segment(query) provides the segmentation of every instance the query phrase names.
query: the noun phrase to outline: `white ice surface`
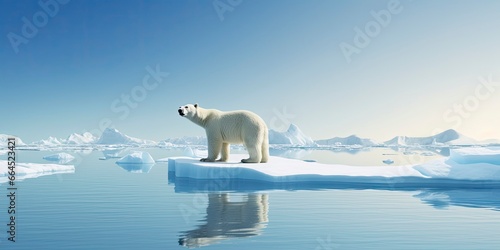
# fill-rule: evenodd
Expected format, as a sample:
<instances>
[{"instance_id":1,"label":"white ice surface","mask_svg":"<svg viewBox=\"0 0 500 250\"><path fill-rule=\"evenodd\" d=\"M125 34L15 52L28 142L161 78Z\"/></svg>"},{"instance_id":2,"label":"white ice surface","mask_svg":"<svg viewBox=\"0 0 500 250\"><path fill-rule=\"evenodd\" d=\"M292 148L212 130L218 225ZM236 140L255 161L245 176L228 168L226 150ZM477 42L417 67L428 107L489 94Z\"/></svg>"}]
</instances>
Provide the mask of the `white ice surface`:
<instances>
[{"instance_id":1,"label":"white ice surface","mask_svg":"<svg viewBox=\"0 0 500 250\"><path fill-rule=\"evenodd\" d=\"M35 178L46 175L50 175L60 173L72 173L76 170L73 165L46 164L28 163L16 163L15 167L15 171L16 181L31 178ZM9 175L8 162L0 159L0 183L4 183L9 181Z\"/></svg>"},{"instance_id":2,"label":"white ice surface","mask_svg":"<svg viewBox=\"0 0 500 250\"><path fill-rule=\"evenodd\" d=\"M482 147L469 147L467 148L454 149L450 150L450 159L451 159L459 163L467 164L478 163L488 163L498 165L500 165L500 147L488 147L490 148Z\"/></svg>"},{"instance_id":3,"label":"white ice surface","mask_svg":"<svg viewBox=\"0 0 500 250\"><path fill-rule=\"evenodd\" d=\"M147 152L137 151L135 151L119 159L116 163L123 164L154 164L155 162L151 155Z\"/></svg>"},{"instance_id":4,"label":"white ice surface","mask_svg":"<svg viewBox=\"0 0 500 250\"><path fill-rule=\"evenodd\" d=\"M357 166L326 164L271 156L268 163L254 164L244 164L238 162L247 155L231 155L230 161L226 163L216 162L200 162L199 158L183 157L171 157L168 162L169 170L175 172L175 177L181 177L199 179L209 179L232 178L274 182L337 181L372 183L384 182L392 178L408 178L415 182L431 179L466 180L471 181L500 181L500 166L488 163L477 163L463 164L456 162L449 158L443 158L416 165L396 166Z\"/></svg>"},{"instance_id":5,"label":"white ice surface","mask_svg":"<svg viewBox=\"0 0 500 250\"><path fill-rule=\"evenodd\" d=\"M43 157L43 159L50 161L55 161L61 163L66 163L72 161L75 157L67 153L58 153L56 154L48 155Z\"/></svg>"}]
</instances>

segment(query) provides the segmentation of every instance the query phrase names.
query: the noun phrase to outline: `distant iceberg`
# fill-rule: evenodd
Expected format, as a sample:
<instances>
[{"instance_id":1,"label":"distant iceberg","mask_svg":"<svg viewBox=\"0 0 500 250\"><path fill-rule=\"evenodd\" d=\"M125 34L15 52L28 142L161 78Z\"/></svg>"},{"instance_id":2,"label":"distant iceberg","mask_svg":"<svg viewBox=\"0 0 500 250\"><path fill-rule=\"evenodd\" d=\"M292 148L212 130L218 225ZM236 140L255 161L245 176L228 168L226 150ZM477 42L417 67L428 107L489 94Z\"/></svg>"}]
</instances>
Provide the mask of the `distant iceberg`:
<instances>
[{"instance_id":1,"label":"distant iceberg","mask_svg":"<svg viewBox=\"0 0 500 250\"><path fill-rule=\"evenodd\" d=\"M88 132L84 132L83 134L74 133L69 136L68 137L65 141L66 144L81 145L86 145L95 143L97 141L97 137L92 134Z\"/></svg>"},{"instance_id":2,"label":"distant iceberg","mask_svg":"<svg viewBox=\"0 0 500 250\"><path fill-rule=\"evenodd\" d=\"M59 146L63 144L63 141L55 137L50 136L48 139L44 139L37 141L33 142L32 145L47 146Z\"/></svg>"},{"instance_id":3,"label":"distant iceberg","mask_svg":"<svg viewBox=\"0 0 500 250\"><path fill-rule=\"evenodd\" d=\"M319 145L341 146L348 145L352 145L371 146L378 145L380 144L370 139L361 138L355 135L350 135L352 136L344 137L335 137L330 139L318 140L315 142Z\"/></svg>"},{"instance_id":4,"label":"distant iceberg","mask_svg":"<svg viewBox=\"0 0 500 250\"><path fill-rule=\"evenodd\" d=\"M128 136L113 128L106 128L103 132L99 139L96 142L96 144L113 145L144 145L142 144L151 145L156 145L156 142L149 140L140 139Z\"/></svg>"},{"instance_id":5,"label":"distant iceberg","mask_svg":"<svg viewBox=\"0 0 500 250\"><path fill-rule=\"evenodd\" d=\"M155 162L151 155L147 152L140 151L136 151L126 155L119 159L116 163L125 164L148 164L155 163Z\"/></svg>"},{"instance_id":6,"label":"distant iceberg","mask_svg":"<svg viewBox=\"0 0 500 250\"><path fill-rule=\"evenodd\" d=\"M184 145L207 145L207 141L206 137L200 136L183 136L185 137L170 138L160 142L159 145L162 146Z\"/></svg>"},{"instance_id":7,"label":"distant iceberg","mask_svg":"<svg viewBox=\"0 0 500 250\"><path fill-rule=\"evenodd\" d=\"M20 138L10 135L4 134L0 134L0 148L6 148L8 143L8 138L16 138L16 146L25 145L26 145Z\"/></svg>"},{"instance_id":8,"label":"distant iceberg","mask_svg":"<svg viewBox=\"0 0 500 250\"><path fill-rule=\"evenodd\" d=\"M42 176L63 173L74 173L75 169L73 165L46 164L28 163L16 163L16 169L15 167L16 175L16 181L18 181L30 178L36 178ZM7 161L0 160L0 183L4 183L9 181L8 176L8 170L9 172Z\"/></svg>"},{"instance_id":9,"label":"distant iceberg","mask_svg":"<svg viewBox=\"0 0 500 250\"><path fill-rule=\"evenodd\" d=\"M306 135L300 130L298 126L294 124L290 124L288 130L283 132L279 132L271 129L269 131L269 144L283 144L290 145L311 146L315 146L316 144L310 137Z\"/></svg>"},{"instance_id":10,"label":"distant iceberg","mask_svg":"<svg viewBox=\"0 0 500 250\"><path fill-rule=\"evenodd\" d=\"M397 136L383 143L386 145L391 146L402 146L425 145L432 145L436 146L443 145L465 145L484 144L488 144L488 141L478 141L471 138L465 136L452 129L450 129L435 135L426 137L415 137L401 136Z\"/></svg>"}]
</instances>

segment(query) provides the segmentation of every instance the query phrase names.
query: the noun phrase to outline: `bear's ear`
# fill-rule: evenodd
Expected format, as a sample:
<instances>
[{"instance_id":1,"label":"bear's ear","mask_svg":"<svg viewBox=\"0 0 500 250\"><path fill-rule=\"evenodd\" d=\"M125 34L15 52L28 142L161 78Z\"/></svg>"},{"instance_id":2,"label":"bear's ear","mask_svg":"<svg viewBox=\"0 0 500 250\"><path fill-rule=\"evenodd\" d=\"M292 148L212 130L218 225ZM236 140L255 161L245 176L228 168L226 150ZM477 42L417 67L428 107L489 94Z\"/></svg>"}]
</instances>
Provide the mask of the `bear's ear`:
<instances>
[{"instance_id":1,"label":"bear's ear","mask_svg":"<svg viewBox=\"0 0 500 250\"><path fill-rule=\"evenodd\" d=\"M194 106L196 109L198 107L198 103L195 103Z\"/></svg>"}]
</instances>

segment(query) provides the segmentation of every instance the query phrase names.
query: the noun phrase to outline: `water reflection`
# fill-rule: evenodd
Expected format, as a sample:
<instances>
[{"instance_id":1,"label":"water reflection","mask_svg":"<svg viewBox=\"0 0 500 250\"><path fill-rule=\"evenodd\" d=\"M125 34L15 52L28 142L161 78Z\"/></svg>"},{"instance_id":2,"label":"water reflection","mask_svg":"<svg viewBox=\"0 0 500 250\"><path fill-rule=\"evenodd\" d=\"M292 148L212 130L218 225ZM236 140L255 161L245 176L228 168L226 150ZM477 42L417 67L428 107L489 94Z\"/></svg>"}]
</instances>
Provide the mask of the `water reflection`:
<instances>
[{"instance_id":1,"label":"water reflection","mask_svg":"<svg viewBox=\"0 0 500 250\"><path fill-rule=\"evenodd\" d=\"M476 208L485 208L500 211L500 189L457 189L455 190L428 190L422 191L413 197L419 198L424 203L432 206L438 209L444 209L453 206L458 206Z\"/></svg>"},{"instance_id":2,"label":"water reflection","mask_svg":"<svg viewBox=\"0 0 500 250\"><path fill-rule=\"evenodd\" d=\"M105 149L101 151L106 159L113 158L121 158L124 154L127 149L128 148L113 148L109 149Z\"/></svg>"},{"instance_id":3,"label":"water reflection","mask_svg":"<svg viewBox=\"0 0 500 250\"><path fill-rule=\"evenodd\" d=\"M179 240L179 245L185 246L191 248L205 246L214 244L226 239L235 238L256 236L261 234L263 228L265 228L268 221L268 194L248 194L241 196L236 196L225 193L223 194L208 194L208 205L206 211L206 216L201 225L198 225L195 229L187 231L181 233ZM233 198L239 198L235 202Z\"/></svg>"},{"instance_id":4,"label":"water reflection","mask_svg":"<svg viewBox=\"0 0 500 250\"><path fill-rule=\"evenodd\" d=\"M155 164L156 163L119 163L117 162L116 164L125 170L132 173L148 173L152 168Z\"/></svg>"},{"instance_id":5,"label":"water reflection","mask_svg":"<svg viewBox=\"0 0 500 250\"><path fill-rule=\"evenodd\" d=\"M438 209L446 208L452 206L456 206L491 209L500 211L500 183L496 182L478 181L464 181L458 182L450 180L438 180L434 181L430 180L426 183L417 183L405 182L405 180L393 180L386 183L367 183L337 182L299 182L277 183L247 180L233 180L229 179L211 180L198 180L186 178L175 178L171 172L169 175L169 183L175 185L175 192L197 193L202 192L249 192L279 190L295 191L306 190L323 190L327 189L338 190L379 190L413 192L419 192L414 197L419 199L424 203Z\"/></svg>"}]
</instances>

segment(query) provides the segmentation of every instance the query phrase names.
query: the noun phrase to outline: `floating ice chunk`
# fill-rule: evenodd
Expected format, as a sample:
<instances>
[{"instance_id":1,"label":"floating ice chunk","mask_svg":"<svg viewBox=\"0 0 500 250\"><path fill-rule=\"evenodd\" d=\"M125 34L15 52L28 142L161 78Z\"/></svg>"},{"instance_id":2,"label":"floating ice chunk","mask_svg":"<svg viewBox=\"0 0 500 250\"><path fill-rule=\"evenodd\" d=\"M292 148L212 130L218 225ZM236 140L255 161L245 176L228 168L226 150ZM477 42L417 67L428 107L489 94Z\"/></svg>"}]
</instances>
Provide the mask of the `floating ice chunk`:
<instances>
[{"instance_id":1,"label":"floating ice chunk","mask_svg":"<svg viewBox=\"0 0 500 250\"><path fill-rule=\"evenodd\" d=\"M481 163L488 163L493 164L500 165L500 148L496 147L485 148L483 147L472 147L466 148L454 149L450 150L450 158L456 162L464 164Z\"/></svg>"},{"instance_id":2,"label":"floating ice chunk","mask_svg":"<svg viewBox=\"0 0 500 250\"><path fill-rule=\"evenodd\" d=\"M184 156L191 157L196 157L195 153L194 153L192 148L190 147L185 147L183 151Z\"/></svg>"},{"instance_id":3,"label":"floating ice chunk","mask_svg":"<svg viewBox=\"0 0 500 250\"><path fill-rule=\"evenodd\" d=\"M55 174L62 173L73 173L75 169L73 165L46 164L26 163L16 163L15 170L16 177L16 181L18 181L30 178L36 178L42 176ZM8 177L9 171L7 161L0 160L0 183L4 183L9 181Z\"/></svg>"},{"instance_id":4,"label":"floating ice chunk","mask_svg":"<svg viewBox=\"0 0 500 250\"><path fill-rule=\"evenodd\" d=\"M43 157L45 160L57 162L62 164L67 163L72 161L75 157L67 153L59 153L55 154L49 155Z\"/></svg>"},{"instance_id":5,"label":"floating ice chunk","mask_svg":"<svg viewBox=\"0 0 500 250\"><path fill-rule=\"evenodd\" d=\"M386 164L392 164L395 162L391 159L388 159L381 161Z\"/></svg>"},{"instance_id":6,"label":"floating ice chunk","mask_svg":"<svg viewBox=\"0 0 500 250\"><path fill-rule=\"evenodd\" d=\"M162 158L155 161L157 162L168 162L168 158L169 160L168 156L167 158Z\"/></svg>"},{"instance_id":7,"label":"floating ice chunk","mask_svg":"<svg viewBox=\"0 0 500 250\"><path fill-rule=\"evenodd\" d=\"M128 164L132 163L137 164L154 164L155 162L151 155L147 152L139 151L135 151L119 159L116 163L124 164Z\"/></svg>"},{"instance_id":8,"label":"floating ice chunk","mask_svg":"<svg viewBox=\"0 0 500 250\"><path fill-rule=\"evenodd\" d=\"M396 179L400 180L406 185L417 183L426 183L433 181L440 183L445 179L456 181L491 181L500 182L500 166L487 163L463 164L458 163L448 158L442 158L417 165L395 166L357 166L325 164L271 156L268 163L252 164L238 163L245 155L231 155L229 162L200 162L198 158L182 157L170 157L168 163L169 171L174 172L176 177L184 178L203 179L207 180L224 178L254 180L272 182L301 182L330 181L334 183L348 182L353 183L370 183L385 184Z\"/></svg>"}]
</instances>

